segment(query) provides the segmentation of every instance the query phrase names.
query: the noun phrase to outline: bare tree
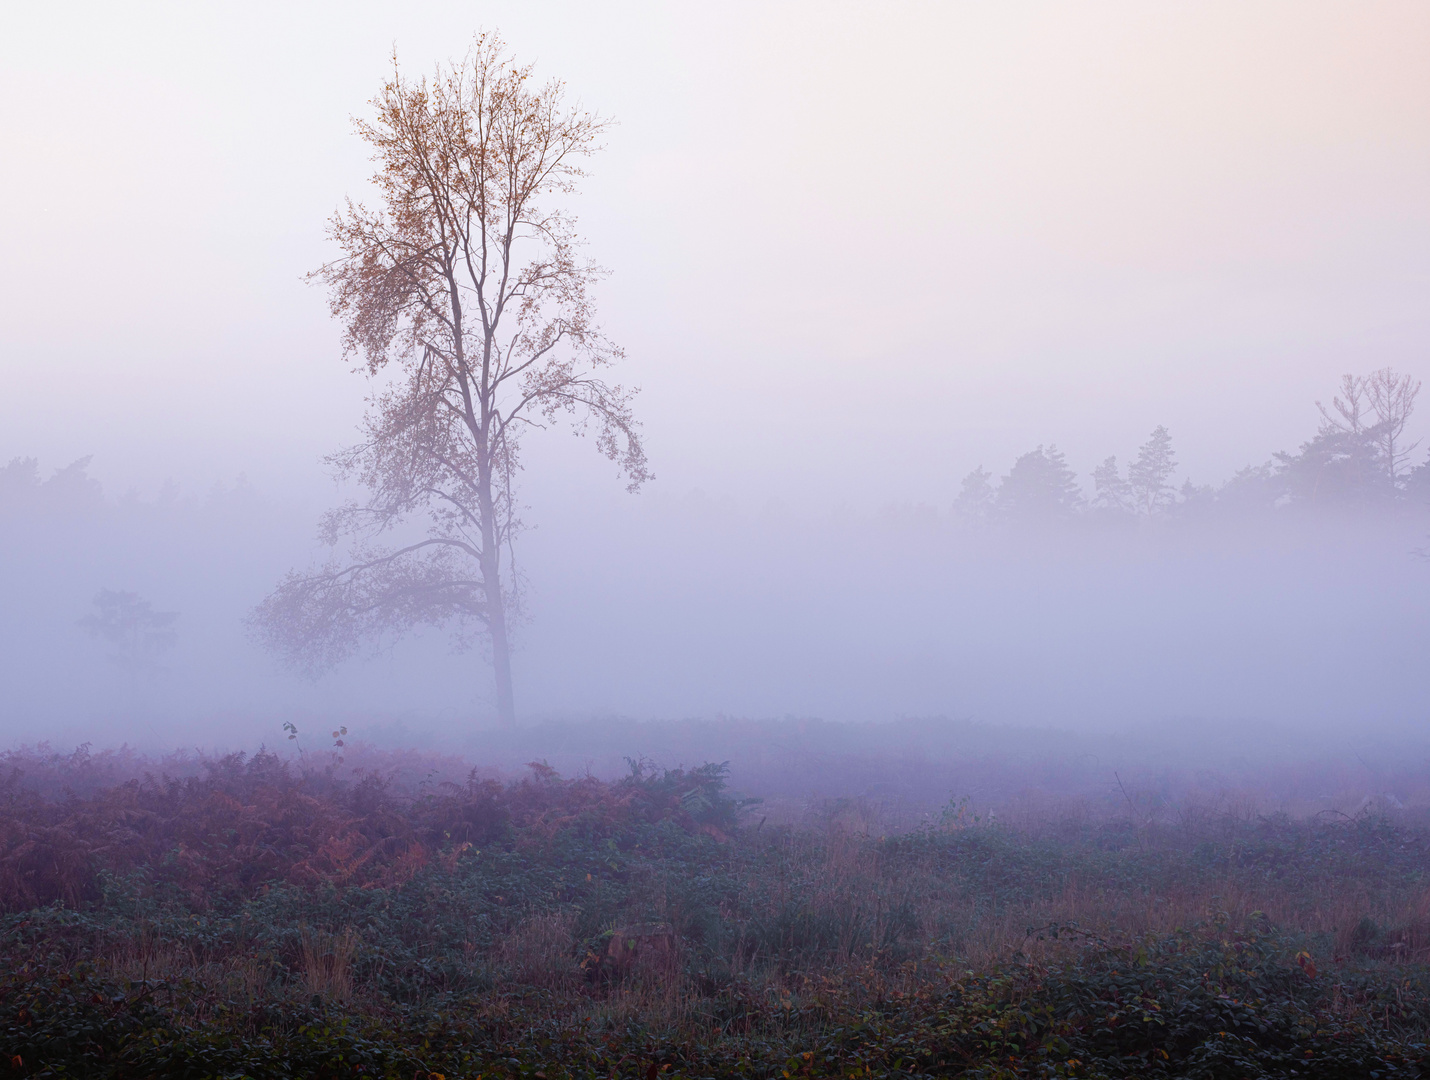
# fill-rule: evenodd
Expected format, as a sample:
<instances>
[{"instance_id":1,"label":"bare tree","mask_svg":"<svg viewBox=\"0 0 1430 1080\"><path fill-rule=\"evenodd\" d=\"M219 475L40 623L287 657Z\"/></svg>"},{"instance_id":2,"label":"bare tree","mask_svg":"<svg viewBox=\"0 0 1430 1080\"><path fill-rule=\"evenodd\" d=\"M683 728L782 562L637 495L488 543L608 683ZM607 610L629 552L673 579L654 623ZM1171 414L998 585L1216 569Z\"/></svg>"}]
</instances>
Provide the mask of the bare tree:
<instances>
[{"instance_id":1,"label":"bare tree","mask_svg":"<svg viewBox=\"0 0 1430 1080\"><path fill-rule=\"evenodd\" d=\"M1408 375L1399 375L1388 366L1373 372L1362 380L1367 401L1376 420L1372 433L1392 485L1398 484L1402 467L1419 442L1405 444L1402 439L1406 424L1413 412L1415 400L1421 388L1421 383Z\"/></svg>"},{"instance_id":2,"label":"bare tree","mask_svg":"<svg viewBox=\"0 0 1430 1080\"><path fill-rule=\"evenodd\" d=\"M1331 410L1318 400L1316 404L1322 416L1322 432L1340 432L1356 436L1363 435L1367 426L1365 412L1366 380L1362 377L1346 374L1342 377L1340 393L1333 397Z\"/></svg>"},{"instance_id":3,"label":"bare tree","mask_svg":"<svg viewBox=\"0 0 1430 1080\"><path fill-rule=\"evenodd\" d=\"M313 274L330 288L331 311L345 325L345 352L376 383L359 443L329 458L340 476L359 481L368 496L327 513L319 531L328 544L351 543L352 556L307 574L291 573L256 610L251 623L258 637L299 670L318 672L355 652L363 641L422 625L451 626L465 642L474 631L490 641L499 717L514 723L509 624L515 601L510 557L519 522L513 488L522 435L568 414L637 489L649 474L631 404L633 392L605 382L599 373L623 355L596 326L589 288L603 271L582 257L573 219L559 205L580 179L607 121L564 104L561 83L533 84L530 67L514 64L497 35L481 35L464 61L437 70L431 80L409 81L398 68L373 101L377 118L355 125L374 153L379 210L350 201L331 221L330 233L343 255Z\"/></svg>"},{"instance_id":4,"label":"bare tree","mask_svg":"<svg viewBox=\"0 0 1430 1080\"><path fill-rule=\"evenodd\" d=\"M1333 398L1331 410L1318 401L1317 406L1322 416L1321 436L1337 436L1346 447L1363 446L1363 451L1376 456L1393 492L1397 488L1407 459L1418 443L1404 444L1403 434L1422 384L1410 376L1397 374L1391 367L1385 367L1365 376L1342 375L1340 394Z\"/></svg>"}]
</instances>

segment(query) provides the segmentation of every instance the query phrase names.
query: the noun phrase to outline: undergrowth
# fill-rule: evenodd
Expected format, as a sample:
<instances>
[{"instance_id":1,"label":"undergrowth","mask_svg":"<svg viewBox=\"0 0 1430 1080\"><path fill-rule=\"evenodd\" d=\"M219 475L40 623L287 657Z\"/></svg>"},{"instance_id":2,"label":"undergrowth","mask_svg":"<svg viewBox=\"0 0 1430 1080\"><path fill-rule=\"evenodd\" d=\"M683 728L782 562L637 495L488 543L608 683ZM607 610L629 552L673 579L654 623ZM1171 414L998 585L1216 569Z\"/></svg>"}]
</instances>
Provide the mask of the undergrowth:
<instances>
[{"instance_id":1,"label":"undergrowth","mask_svg":"<svg viewBox=\"0 0 1430 1080\"><path fill-rule=\"evenodd\" d=\"M565 779L539 764L521 781L401 786L372 773L344 780L334 769L305 771L264 752L200 763L188 777L147 777L69 793L28 784L15 763L0 786L0 1075L96 1077L855 1076L1420 1076L1430 1036L1430 832L1381 817L1329 820L1213 815L1155 829L1112 819L1013 828L951 812L935 825L885 837L832 808L820 825L771 828L727 792L723 766L659 771L636 762L623 780Z\"/></svg>"}]
</instances>

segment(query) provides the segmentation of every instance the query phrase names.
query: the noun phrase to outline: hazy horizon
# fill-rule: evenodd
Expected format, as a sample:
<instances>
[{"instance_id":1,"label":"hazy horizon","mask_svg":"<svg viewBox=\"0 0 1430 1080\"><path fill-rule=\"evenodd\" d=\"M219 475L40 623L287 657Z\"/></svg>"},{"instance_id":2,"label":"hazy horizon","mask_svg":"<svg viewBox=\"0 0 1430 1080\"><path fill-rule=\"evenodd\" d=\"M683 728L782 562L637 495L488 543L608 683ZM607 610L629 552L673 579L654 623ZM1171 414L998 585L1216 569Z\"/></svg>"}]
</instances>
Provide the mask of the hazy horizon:
<instances>
[{"instance_id":1,"label":"hazy horizon","mask_svg":"<svg viewBox=\"0 0 1430 1080\"><path fill-rule=\"evenodd\" d=\"M0 743L34 742L48 731L189 742L188 729L258 738L286 715L371 714L439 727L486 717L488 670L434 632L309 684L284 675L244 637L243 618L287 570L313 564L315 515L341 497L321 458L354 441L368 384L346 368L323 291L302 278L334 255L323 228L345 198L371 198L365 149L351 130L397 59L414 76L463 55L478 29L500 30L515 56L615 123L572 205L590 257L610 271L596 295L602 326L627 353L615 377L633 386L655 480L629 496L609 463L559 427L525 444L517 559L528 593L515 662L522 718L793 716L859 721L921 716L1090 731L1245 721L1310 732L1412 730L1426 714L1430 518L1420 494L1383 527L1198 526L1138 540L1098 532L1028 544L969 538L952 509L970 469L1002 477L1033 447L1056 446L1090 498L1093 470L1112 454L1125 469L1158 424L1169 428L1178 460L1172 485L1214 486L1311 440L1342 375L1386 368L1430 378L1430 10L1418 3L997 5L738 4L712 9L500 3L482 6L87 5L0 13L0 124L17 166L0 175L0 463L36 458L41 479L84 457L105 501L69 518L17 511L0 532L5 696ZM168 673L130 700L79 625L98 589L132 590L181 618ZM1422 400L1405 438L1430 437L1430 400Z\"/></svg>"}]
</instances>

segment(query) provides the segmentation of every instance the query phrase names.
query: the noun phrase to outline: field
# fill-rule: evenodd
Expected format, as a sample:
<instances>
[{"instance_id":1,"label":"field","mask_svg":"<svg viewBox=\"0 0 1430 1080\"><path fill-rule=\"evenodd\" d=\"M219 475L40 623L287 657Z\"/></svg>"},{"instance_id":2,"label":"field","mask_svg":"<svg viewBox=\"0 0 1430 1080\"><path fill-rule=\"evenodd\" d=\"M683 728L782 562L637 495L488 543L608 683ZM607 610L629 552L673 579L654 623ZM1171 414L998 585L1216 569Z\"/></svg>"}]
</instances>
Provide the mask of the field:
<instances>
[{"instance_id":1,"label":"field","mask_svg":"<svg viewBox=\"0 0 1430 1080\"><path fill-rule=\"evenodd\" d=\"M722 766L666 770L635 762L621 779L564 778L545 765L505 779L452 776L452 762L368 753L362 769L258 755L150 763L109 755L8 753L0 786L0 1075L110 1077L787 1077L940 1076L1421 1077L1430 1054L1430 825L1416 812L1370 804L1356 812L1292 815L1222 807L1143 813L1133 790L1122 814L1087 808L994 819L962 799L895 830L860 800L828 800L795 821L730 793Z\"/></svg>"}]
</instances>

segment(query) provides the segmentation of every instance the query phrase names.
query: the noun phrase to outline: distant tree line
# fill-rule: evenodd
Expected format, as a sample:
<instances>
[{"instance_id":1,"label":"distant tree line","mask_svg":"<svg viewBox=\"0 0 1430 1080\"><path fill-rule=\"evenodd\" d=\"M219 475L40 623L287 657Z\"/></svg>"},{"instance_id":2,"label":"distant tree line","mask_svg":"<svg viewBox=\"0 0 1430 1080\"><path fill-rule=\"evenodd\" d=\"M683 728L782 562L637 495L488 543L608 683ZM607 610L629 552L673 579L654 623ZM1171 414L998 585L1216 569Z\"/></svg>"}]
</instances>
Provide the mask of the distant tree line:
<instances>
[{"instance_id":1,"label":"distant tree line","mask_svg":"<svg viewBox=\"0 0 1430 1080\"><path fill-rule=\"evenodd\" d=\"M1266 463L1245 467L1220 486L1173 483L1178 463L1168 428L1157 425L1125 471L1113 455L1092 470L1092 493L1085 492L1063 454L1054 444L1041 445L1017 458L1008 473L999 478L981 466L964 476L953 508L955 519L968 526L1078 518L1128 522L1217 513L1271 512L1302 507L1359 514L1430 505L1430 460L1412 466L1412 454L1418 445L1404 436L1422 383L1388 367L1364 376L1345 375L1329 406L1317 401L1321 419L1316 435L1294 452L1278 452Z\"/></svg>"},{"instance_id":2,"label":"distant tree line","mask_svg":"<svg viewBox=\"0 0 1430 1080\"><path fill-rule=\"evenodd\" d=\"M40 512L78 512L95 510L103 506L104 498L100 483L87 474L93 456L85 456L56 471L47 479L42 478L38 459L31 457L16 457L0 468L0 513L6 516Z\"/></svg>"}]
</instances>

